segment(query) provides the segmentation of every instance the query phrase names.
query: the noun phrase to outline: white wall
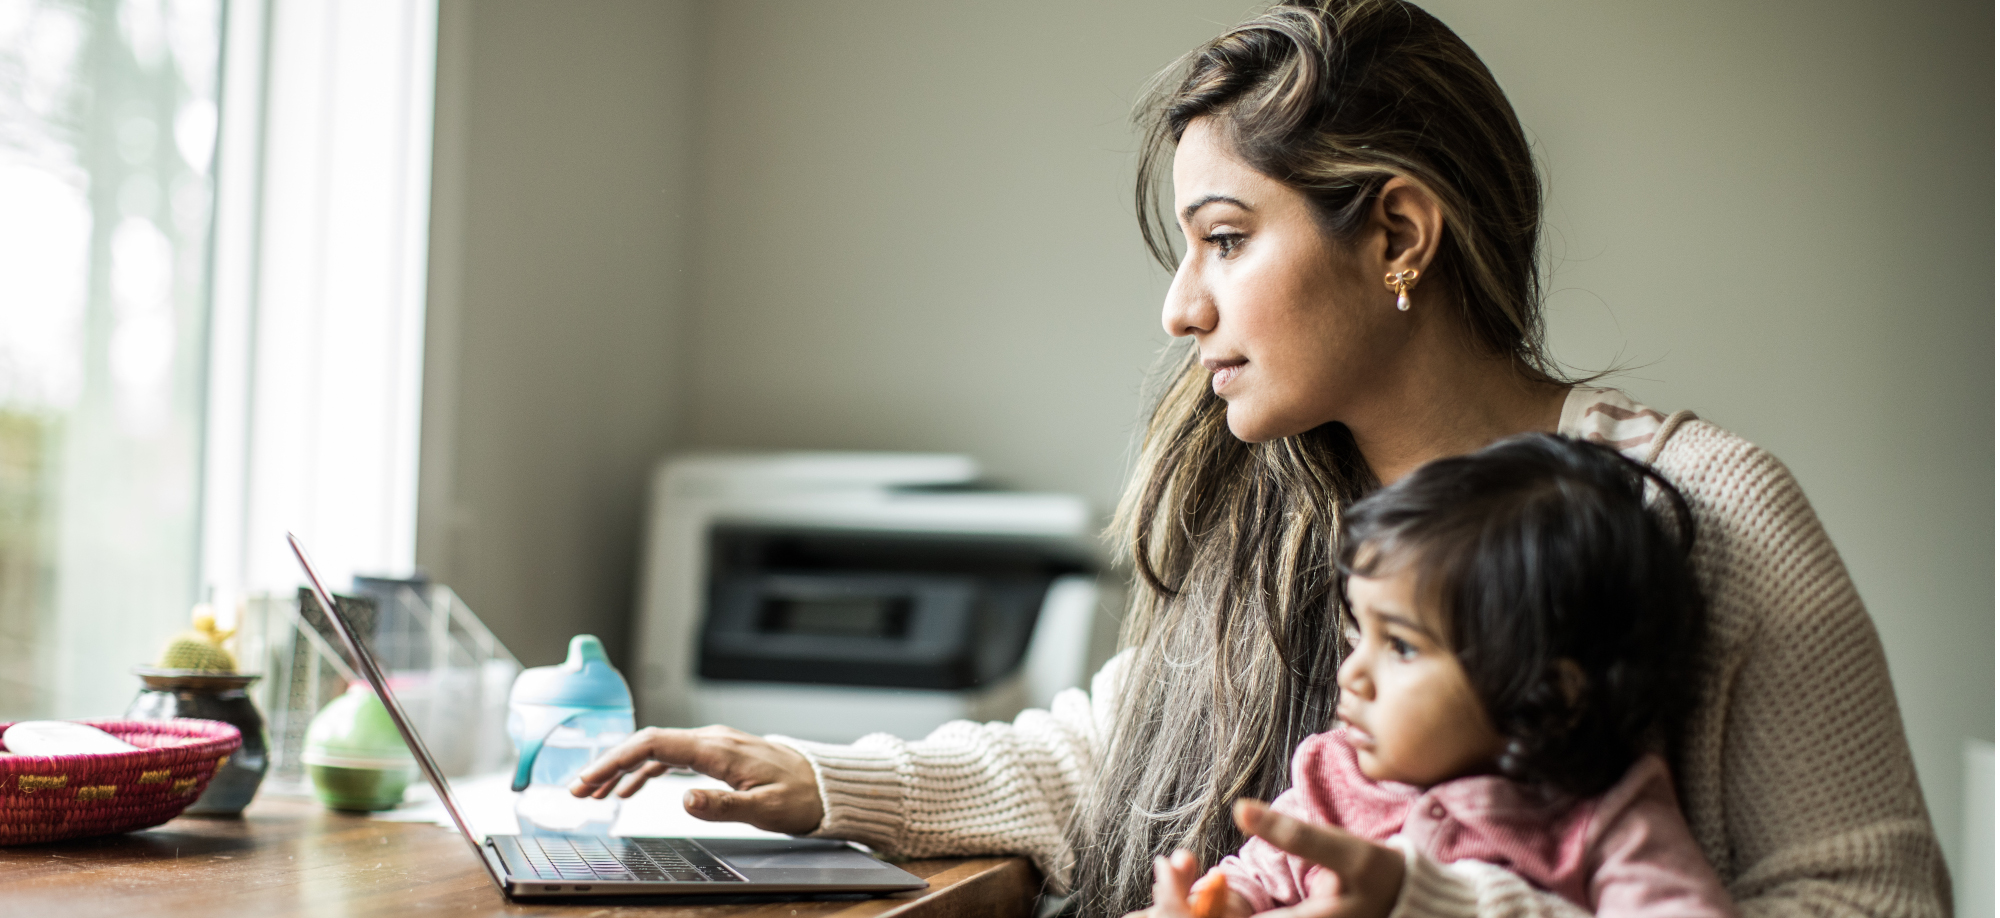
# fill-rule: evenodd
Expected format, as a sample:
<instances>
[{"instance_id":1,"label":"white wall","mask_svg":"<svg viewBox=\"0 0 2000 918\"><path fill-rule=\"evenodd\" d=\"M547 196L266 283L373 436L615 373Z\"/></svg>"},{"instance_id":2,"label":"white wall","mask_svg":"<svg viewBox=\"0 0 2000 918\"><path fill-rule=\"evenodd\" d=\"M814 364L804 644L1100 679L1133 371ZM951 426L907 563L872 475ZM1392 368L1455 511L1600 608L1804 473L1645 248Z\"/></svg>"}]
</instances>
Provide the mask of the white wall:
<instances>
[{"instance_id":1,"label":"white wall","mask_svg":"<svg viewBox=\"0 0 2000 918\"><path fill-rule=\"evenodd\" d=\"M548 659L576 621L611 630L628 585L644 459L665 445L956 450L978 455L1005 484L1080 492L1108 510L1123 475L1145 375L1163 339L1156 312L1167 279L1144 258L1130 215L1130 102L1151 72L1255 6L1232 0L971 3L745 1L659 7L481 3L473 29L466 215L455 503L448 575L526 659ZM1430 7L1486 57L1532 131L1551 178L1552 336L1561 357L1582 367L1637 363L1618 383L1658 408L1690 408L1770 448L1792 465L1844 555L1881 630L1940 837L1957 849L1960 737L1992 737L1992 11L1973 4L1598 4L1441 0Z\"/></svg>"}]
</instances>

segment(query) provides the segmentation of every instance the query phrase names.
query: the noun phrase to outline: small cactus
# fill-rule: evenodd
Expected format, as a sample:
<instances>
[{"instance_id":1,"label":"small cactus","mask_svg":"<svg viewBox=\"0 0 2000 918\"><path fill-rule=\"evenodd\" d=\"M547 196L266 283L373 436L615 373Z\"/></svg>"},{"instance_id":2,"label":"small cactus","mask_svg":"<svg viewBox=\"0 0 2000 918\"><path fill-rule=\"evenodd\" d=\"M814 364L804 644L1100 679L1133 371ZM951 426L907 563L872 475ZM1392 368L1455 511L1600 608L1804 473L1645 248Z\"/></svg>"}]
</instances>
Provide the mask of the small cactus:
<instances>
[{"instance_id":1,"label":"small cactus","mask_svg":"<svg viewBox=\"0 0 2000 918\"><path fill-rule=\"evenodd\" d=\"M234 658L221 644L235 633L233 629L225 632L217 629L213 612L207 604L197 605L192 616L194 630L178 635L170 641L162 653L158 666L164 669L195 670L209 672L235 672L236 664Z\"/></svg>"}]
</instances>

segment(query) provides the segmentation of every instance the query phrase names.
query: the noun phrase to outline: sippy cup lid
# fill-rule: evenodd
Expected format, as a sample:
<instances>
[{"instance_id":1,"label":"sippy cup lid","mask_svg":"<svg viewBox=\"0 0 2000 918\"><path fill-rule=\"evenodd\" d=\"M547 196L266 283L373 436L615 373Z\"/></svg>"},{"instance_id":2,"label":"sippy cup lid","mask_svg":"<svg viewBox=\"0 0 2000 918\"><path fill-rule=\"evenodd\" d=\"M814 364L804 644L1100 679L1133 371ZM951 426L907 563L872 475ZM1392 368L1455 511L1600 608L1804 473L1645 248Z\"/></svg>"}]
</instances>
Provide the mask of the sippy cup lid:
<instances>
[{"instance_id":1,"label":"sippy cup lid","mask_svg":"<svg viewBox=\"0 0 2000 918\"><path fill-rule=\"evenodd\" d=\"M579 714L605 710L631 711L631 695L623 678L610 663L598 638L588 634L572 637L564 664L524 670L516 679L510 694L510 703L524 719L518 759L512 789L518 792L528 787L533 765L547 738L556 727Z\"/></svg>"},{"instance_id":2,"label":"sippy cup lid","mask_svg":"<svg viewBox=\"0 0 2000 918\"><path fill-rule=\"evenodd\" d=\"M632 699L626 681L611 664L599 639L592 635L584 634L573 637L569 645L567 659L563 664L525 669L515 680L510 696L511 704L532 704L584 709L596 708L627 709L632 708Z\"/></svg>"}]
</instances>

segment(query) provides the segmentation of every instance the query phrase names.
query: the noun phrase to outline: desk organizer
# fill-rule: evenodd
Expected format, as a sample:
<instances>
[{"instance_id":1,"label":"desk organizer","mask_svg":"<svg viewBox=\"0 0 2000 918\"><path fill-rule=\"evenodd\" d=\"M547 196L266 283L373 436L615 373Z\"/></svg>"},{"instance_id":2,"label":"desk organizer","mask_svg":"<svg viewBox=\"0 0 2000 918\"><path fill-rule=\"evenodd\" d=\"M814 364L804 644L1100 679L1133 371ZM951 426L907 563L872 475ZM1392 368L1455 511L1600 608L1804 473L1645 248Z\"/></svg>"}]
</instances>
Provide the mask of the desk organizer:
<instances>
[{"instance_id":1,"label":"desk organizer","mask_svg":"<svg viewBox=\"0 0 2000 918\"><path fill-rule=\"evenodd\" d=\"M394 693L445 774L453 778L509 770L514 751L505 729L508 691L522 666L448 587L428 582L356 578L355 596L335 595L335 600L368 642ZM258 700L268 726L271 759L265 786L283 794L312 794L305 761L306 732L314 716L359 679L337 635L309 590L294 595L268 594L251 597L237 639L239 663L263 670Z\"/></svg>"},{"instance_id":2,"label":"desk organizer","mask_svg":"<svg viewBox=\"0 0 2000 918\"><path fill-rule=\"evenodd\" d=\"M197 799L219 767L242 742L237 728L221 722L183 719L168 721L83 721L139 748L133 751L62 756L0 756L0 845L15 845L133 831L165 823Z\"/></svg>"}]
</instances>

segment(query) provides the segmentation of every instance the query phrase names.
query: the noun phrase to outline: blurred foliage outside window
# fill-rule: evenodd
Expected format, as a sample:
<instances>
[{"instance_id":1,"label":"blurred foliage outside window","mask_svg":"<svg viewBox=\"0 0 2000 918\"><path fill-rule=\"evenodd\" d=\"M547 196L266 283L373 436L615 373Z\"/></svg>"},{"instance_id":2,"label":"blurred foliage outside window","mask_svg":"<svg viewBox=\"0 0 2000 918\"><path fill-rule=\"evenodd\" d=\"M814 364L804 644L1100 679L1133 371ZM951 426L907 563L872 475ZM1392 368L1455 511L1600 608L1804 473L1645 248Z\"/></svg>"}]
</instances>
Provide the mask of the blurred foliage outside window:
<instances>
[{"instance_id":1,"label":"blurred foliage outside window","mask_svg":"<svg viewBox=\"0 0 2000 918\"><path fill-rule=\"evenodd\" d=\"M197 592L208 283L222 14L220 0L0 0L0 718L117 716L133 690L129 667L148 662L161 639L181 626Z\"/></svg>"}]
</instances>

